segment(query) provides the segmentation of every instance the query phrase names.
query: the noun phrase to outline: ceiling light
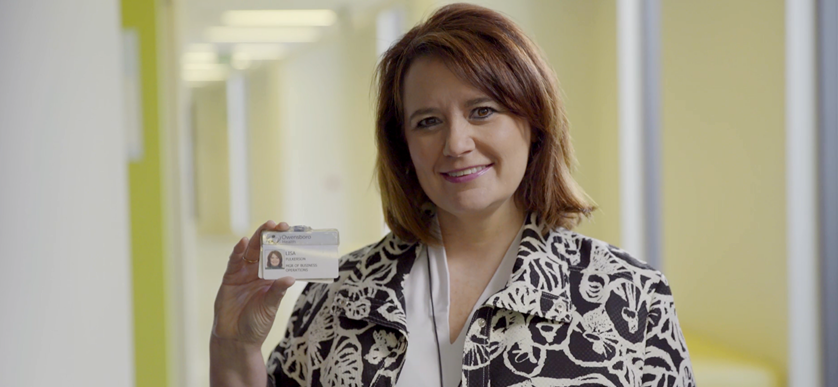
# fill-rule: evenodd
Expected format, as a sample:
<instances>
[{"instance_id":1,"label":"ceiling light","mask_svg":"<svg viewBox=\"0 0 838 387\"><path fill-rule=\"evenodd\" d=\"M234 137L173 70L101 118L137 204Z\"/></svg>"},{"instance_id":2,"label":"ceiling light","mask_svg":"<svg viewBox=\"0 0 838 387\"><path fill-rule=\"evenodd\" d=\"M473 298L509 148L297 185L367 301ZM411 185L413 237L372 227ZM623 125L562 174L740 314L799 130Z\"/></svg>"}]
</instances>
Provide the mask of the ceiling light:
<instances>
[{"instance_id":1,"label":"ceiling light","mask_svg":"<svg viewBox=\"0 0 838 387\"><path fill-rule=\"evenodd\" d=\"M183 69L188 71L197 70L195 71L210 70L222 70L220 71L226 70L225 66L221 64L213 63L183 63Z\"/></svg>"},{"instance_id":2,"label":"ceiling light","mask_svg":"<svg viewBox=\"0 0 838 387\"><path fill-rule=\"evenodd\" d=\"M233 26L329 26L335 23L337 19L337 15L334 11L327 9L313 9L311 10L237 10L227 11L222 14L222 20L223 24Z\"/></svg>"},{"instance_id":3,"label":"ceiling light","mask_svg":"<svg viewBox=\"0 0 838 387\"><path fill-rule=\"evenodd\" d=\"M223 43L248 42L312 42L317 40L319 36L318 29L311 27L264 28L215 27L210 27L205 32L205 36L208 41Z\"/></svg>"},{"instance_id":4,"label":"ceiling light","mask_svg":"<svg viewBox=\"0 0 838 387\"><path fill-rule=\"evenodd\" d=\"M213 63L217 62L218 57L215 52L186 52L181 56L182 63Z\"/></svg>"},{"instance_id":5,"label":"ceiling light","mask_svg":"<svg viewBox=\"0 0 838 387\"><path fill-rule=\"evenodd\" d=\"M276 60L281 58L286 53L286 49L284 46L275 44L238 44L233 47L232 51L234 56L239 55L246 55L251 60Z\"/></svg>"},{"instance_id":6,"label":"ceiling light","mask_svg":"<svg viewBox=\"0 0 838 387\"><path fill-rule=\"evenodd\" d=\"M218 61L218 57L215 46L211 44L191 44L186 51L182 54L181 59L182 63L214 63Z\"/></svg>"},{"instance_id":7,"label":"ceiling light","mask_svg":"<svg viewBox=\"0 0 838 387\"><path fill-rule=\"evenodd\" d=\"M215 52L217 51L215 45L211 44L201 43L194 43L188 45L188 49L185 51L194 52Z\"/></svg>"},{"instance_id":8,"label":"ceiling light","mask_svg":"<svg viewBox=\"0 0 838 387\"><path fill-rule=\"evenodd\" d=\"M194 70L188 70L184 69L181 74L182 80L189 82L201 82L222 81L226 79L227 75L226 69L220 68L216 69Z\"/></svg>"}]
</instances>

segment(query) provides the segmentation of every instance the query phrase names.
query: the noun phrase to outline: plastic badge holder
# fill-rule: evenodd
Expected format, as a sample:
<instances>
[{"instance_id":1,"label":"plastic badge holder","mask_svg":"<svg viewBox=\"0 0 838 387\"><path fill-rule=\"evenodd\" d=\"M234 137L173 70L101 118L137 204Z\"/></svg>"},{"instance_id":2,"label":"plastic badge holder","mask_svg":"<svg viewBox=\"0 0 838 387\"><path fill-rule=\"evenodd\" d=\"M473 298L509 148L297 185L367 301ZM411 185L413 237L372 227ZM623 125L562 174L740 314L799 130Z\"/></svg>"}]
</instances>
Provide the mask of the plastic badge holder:
<instances>
[{"instance_id":1,"label":"plastic badge holder","mask_svg":"<svg viewBox=\"0 0 838 387\"><path fill-rule=\"evenodd\" d=\"M339 255L338 251L339 243L339 233L337 229L312 229L306 226L295 226L287 231L262 231L261 236L261 246L259 268L259 278L272 280L287 276L311 282L332 282L338 277Z\"/></svg>"}]
</instances>

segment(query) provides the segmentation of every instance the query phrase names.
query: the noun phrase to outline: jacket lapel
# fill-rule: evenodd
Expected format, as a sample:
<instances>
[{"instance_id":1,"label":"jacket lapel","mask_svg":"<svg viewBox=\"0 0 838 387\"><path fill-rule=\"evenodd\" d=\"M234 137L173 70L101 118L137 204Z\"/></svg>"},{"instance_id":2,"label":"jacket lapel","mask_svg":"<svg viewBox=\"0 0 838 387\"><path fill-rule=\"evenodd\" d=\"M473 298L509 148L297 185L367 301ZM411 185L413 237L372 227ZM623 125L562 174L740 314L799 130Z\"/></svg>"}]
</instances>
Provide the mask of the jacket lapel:
<instances>
[{"instance_id":1,"label":"jacket lapel","mask_svg":"<svg viewBox=\"0 0 838 387\"><path fill-rule=\"evenodd\" d=\"M405 243L389 233L385 239L365 253L347 260L341 268L341 285L336 294L333 306L338 314L350 319L362 321L395 329L406 336L406 309L403 285L405 277L411 269L420 246L418 243Z\"/></svg>"},{"instance_id":2,"label":"jacket lapel","mask_svg":"<svg viewBox=\"0 0 838 387\"><path fill-rule=\"evenodd\" d=\"M529 214L525 222L523 233L512 275L504 288L490 297L485 304L514 311L519 313L538 316L546 319L569 322L573 308L571 301L569 285L569 260L561 251L561 230L545 233L535 214Z\"/></svg>"},{"instance_id":3,"label":"jacket lapel","mask_svg":"<svg viewBox=\"0 0 838 387\"><path fill-rule=\"evenodd\" d=\"M337 293L333 304L337 313L348 318L388 327L407 335L404 290L404 279L409 273L418 254L424 246L419 243L405 243L391 234L364 254L349 258L341 268L342 283ZM569 286L569 259L564 253L562 229L546 232L535 214L529 214L526 219L512 274L505 287L490 297L484 304L557 321L569 321L573 310Z\"/></svg>"}]
</instances>

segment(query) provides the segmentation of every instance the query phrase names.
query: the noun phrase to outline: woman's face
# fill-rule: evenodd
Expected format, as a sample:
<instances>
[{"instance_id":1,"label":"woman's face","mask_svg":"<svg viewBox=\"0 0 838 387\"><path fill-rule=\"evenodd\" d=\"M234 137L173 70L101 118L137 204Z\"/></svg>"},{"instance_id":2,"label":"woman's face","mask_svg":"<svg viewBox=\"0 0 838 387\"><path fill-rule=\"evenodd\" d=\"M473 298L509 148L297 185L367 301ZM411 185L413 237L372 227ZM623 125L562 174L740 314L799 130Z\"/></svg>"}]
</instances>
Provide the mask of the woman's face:
<instances>
[{"instance_id":1,"label":"woman's face","mask_svg":"<svg viewBox=\"0 0 838 387\"><path fill-rule=\"evenodd\" d=\"M272 254L270 257L270 265L275 267L280 265L280 259L278 254Z\"/></svg>"},{"instance_id":2,"label":"woman's face","mask_svg":"<svg viewBox=\"0 0 838 387\"><path fill-rule=\"evenodd\" d=\"M526 120L511 113L483 92L457 78L439 58L423 57L415 60L406 73L403 89L405 136L417 178L426 195L442 210L456 216L491 213L504 206L515 205L512 197L520 184L527 166L532 133Z\"/></svg>"}]
</instances>

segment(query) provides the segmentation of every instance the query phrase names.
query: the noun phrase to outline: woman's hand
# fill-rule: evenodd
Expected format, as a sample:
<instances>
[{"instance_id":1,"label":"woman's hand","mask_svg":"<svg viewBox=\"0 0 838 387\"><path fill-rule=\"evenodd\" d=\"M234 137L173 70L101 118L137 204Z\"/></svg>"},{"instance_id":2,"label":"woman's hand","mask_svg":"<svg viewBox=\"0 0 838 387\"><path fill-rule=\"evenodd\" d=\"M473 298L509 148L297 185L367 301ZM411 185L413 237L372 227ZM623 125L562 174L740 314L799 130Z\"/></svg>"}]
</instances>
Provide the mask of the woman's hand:
<instances>
[{"instance_id":1,"label":"woman's hand","mask_svg":"<svg viewBox=\"0 0 838 387\"><path fill-rule=\"evenodd\" d=\"M257 229L250 240L243 238L237 243L232 252L215 301L215 314L212 332L213 338L235 341L243 345L253 345L261 347L273 324L280 303L286 291L295 282L293 277L285 277L275 280L263 280L258 278L258 272L260 249L260 235L263 230L287 231L290 227L284 222L277 225L272 221L268 221Z\"/></svg>"},{"instance_id":2,"label":"woman's hand","mask_svg":"<svg viewBox=\"0 0 838 387\"><path fill-rule=\"evenodd\" d=\"M260 235L263 230L287 231L290 227L285 223L276 224L269 220L255 231L251 239L243 238L237 243L232 252L215 301L215 313L210 344L210 385L214 387L219 386L266 386L268 379L261 348L273 324L280 303L286 291L294 282L294 277L285 277L275 280L263 280L258 278L260 247Z\"/></svg>"}]
</instances>

